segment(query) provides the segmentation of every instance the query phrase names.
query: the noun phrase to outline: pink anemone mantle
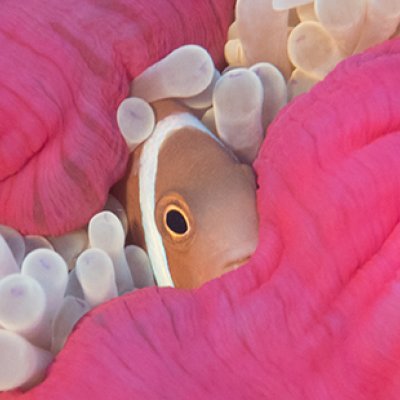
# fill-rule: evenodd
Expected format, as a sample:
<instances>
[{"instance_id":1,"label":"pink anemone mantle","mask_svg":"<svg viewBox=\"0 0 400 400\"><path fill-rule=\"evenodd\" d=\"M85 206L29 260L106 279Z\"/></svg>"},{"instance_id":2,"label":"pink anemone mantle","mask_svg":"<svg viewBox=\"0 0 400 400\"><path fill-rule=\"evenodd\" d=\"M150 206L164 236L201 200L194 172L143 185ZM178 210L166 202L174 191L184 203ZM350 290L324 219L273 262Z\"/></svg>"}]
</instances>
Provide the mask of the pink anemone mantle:
<instances>
[{"instance_id":1,"label":"pink anemone mantle","mask_svg":"<svg viewBox=\"0 0 400 400\"><path fill-rule=\"evenodd\" d=\"M194 291L149 288L114 300L96 309L83 319L52 367L44 383L24 394L16 392L3 395L6 400L63 399L186 399L396 400L400 399L400 287L399 283L400 249L400 39L346 60L310 93L300 97L281 112L272 125L255 165L259 178L258 205L260 220L259 246L247 265Z\"/></svg>"},{"instance_id":2,"label":"pink anemone mantle","mask_svg":"<svg viewBox=\"0 0 400 400\"><path fill-rule=\"evenodd\" d=\"M120 178L126 165L128 150L117 128L115 115L118 105L128 94L130 80L156 61L183 44L196 43L208 49L219 67L223 61L223 48L229 23L233 17L234 0L66 0L34 0L24 1L2 0L0 7L0 224L12 225L23 233L36 234L60 234L84 225L105 203L109 188Z\"/></svg>"},{"instance_id":3,"label":"pink anemone mantle","mask_svg":"<svg viewBox=\"0 0 400 400\"><path fill-rule=\"evenodd\" d=\"M308 94L300 97L282 111L271 127L255 165L259 179L258 206L260 221L259 246L247 265L194 291L154 288L141 290L114 300L96 309L83 319L50 369L46 381L24 394L17 391L0 394L1 400L94 399L186 399L398 400L400 396L400 288L399 284L400 210L400 41L396 40L347 60ZM147 56L142 68L158 56ZM181 2L183 8L189 3Z\"/></svg>"}]
</instances>

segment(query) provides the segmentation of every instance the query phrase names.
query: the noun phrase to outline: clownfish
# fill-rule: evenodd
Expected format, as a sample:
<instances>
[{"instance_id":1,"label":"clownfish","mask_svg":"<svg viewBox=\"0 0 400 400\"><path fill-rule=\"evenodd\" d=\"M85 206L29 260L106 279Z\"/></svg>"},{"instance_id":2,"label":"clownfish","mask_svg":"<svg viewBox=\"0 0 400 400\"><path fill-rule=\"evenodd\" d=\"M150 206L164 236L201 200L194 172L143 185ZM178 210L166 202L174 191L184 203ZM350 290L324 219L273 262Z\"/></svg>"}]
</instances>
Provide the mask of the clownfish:
<instances>
[{"instance_id":1,"label":"clownfish","mask_svg":"<svg viewBox=\"0 0 400 400\"><path fill-rule=\"evenodd\" d=\"M173 286L179 288L195 288L247 262L255 250L258 239L258 219L256 207L256 182L254 173L251 167L240 162L226 146L193 115L182 106L170 99L153 103L157 123L151 136L132 153L126 175L117 185L114 192L126 209L129 224L128 241L145 248L149 256L158 286Z\"/></svg>"}]
</instances>

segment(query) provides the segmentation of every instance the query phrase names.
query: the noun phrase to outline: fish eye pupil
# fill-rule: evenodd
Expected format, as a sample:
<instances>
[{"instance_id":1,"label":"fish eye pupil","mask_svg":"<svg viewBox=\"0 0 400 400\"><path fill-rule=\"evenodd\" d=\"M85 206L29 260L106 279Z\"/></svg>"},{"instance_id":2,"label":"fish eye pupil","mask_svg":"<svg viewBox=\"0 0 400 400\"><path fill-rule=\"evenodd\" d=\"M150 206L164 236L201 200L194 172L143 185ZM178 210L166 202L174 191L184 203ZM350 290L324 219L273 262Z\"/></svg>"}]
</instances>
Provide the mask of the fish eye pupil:
<instances>
[{"instance_id":1,"label":"fish eye pupil","mask_svg":"<svg viewBox=\"0 0 400 400\"><path fill-rule=\"evenodd\" d=\"M174 209L167 211L166 218L166 223L168 227L172 232L176 234L181 235L185 234L188 230L188 226L187 222L185 218L179 210Z\"/></svg>"}]
</instances>

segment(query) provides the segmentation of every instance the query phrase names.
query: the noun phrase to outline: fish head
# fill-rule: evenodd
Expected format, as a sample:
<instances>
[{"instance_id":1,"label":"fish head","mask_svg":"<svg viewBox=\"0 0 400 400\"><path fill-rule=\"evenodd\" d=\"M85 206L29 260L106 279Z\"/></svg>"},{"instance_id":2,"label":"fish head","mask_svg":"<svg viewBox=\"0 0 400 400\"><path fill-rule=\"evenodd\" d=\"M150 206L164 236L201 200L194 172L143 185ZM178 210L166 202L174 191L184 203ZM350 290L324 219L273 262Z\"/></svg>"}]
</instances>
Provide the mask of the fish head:
<instances>
[{"instance_id":1,"label":"fish head","mask_svg":"<svg viewBox=\"0 0 400 400\"><path fill-rule=\"evenodd\" d=\"M172 280L177 288L194 288L245 263L255 250L258 239L258 219L256 207L256 184L254 172L250 166L239 162L226 147L209 135L192 127L184 127L165 140L158 155L158 167L155 185L155 221L163 243Z\"/></svg>"}]
</instances>

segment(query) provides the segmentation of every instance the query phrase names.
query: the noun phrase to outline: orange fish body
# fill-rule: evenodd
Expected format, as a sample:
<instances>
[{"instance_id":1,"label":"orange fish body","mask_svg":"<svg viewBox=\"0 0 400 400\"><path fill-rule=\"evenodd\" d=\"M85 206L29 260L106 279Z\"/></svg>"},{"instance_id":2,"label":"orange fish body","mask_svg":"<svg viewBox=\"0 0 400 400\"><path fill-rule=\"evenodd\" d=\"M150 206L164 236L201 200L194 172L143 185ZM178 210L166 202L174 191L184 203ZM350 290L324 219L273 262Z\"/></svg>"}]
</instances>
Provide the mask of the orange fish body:
<instances>
[{"instance_id":1,"label":"orange fish body","mask_svg":"<svg viewBox=\"0 0 400 400\"><path fill-rule=\"evenodd\" d=\"M183 288L194 288L235 268L245 262L255 250L258 236L258 221L255 194L256 185L253 171L248 165L240 163L230 150L197 119L177 103L170 101L161 101L154 104L157 122L155 130L150 138L133 152L125 178L115 187L115 193L125 207L128 216L129 226L128 240L145 248L149 254L156 280L160 286L173 286Z\"/></svg>"}]
</instances>

